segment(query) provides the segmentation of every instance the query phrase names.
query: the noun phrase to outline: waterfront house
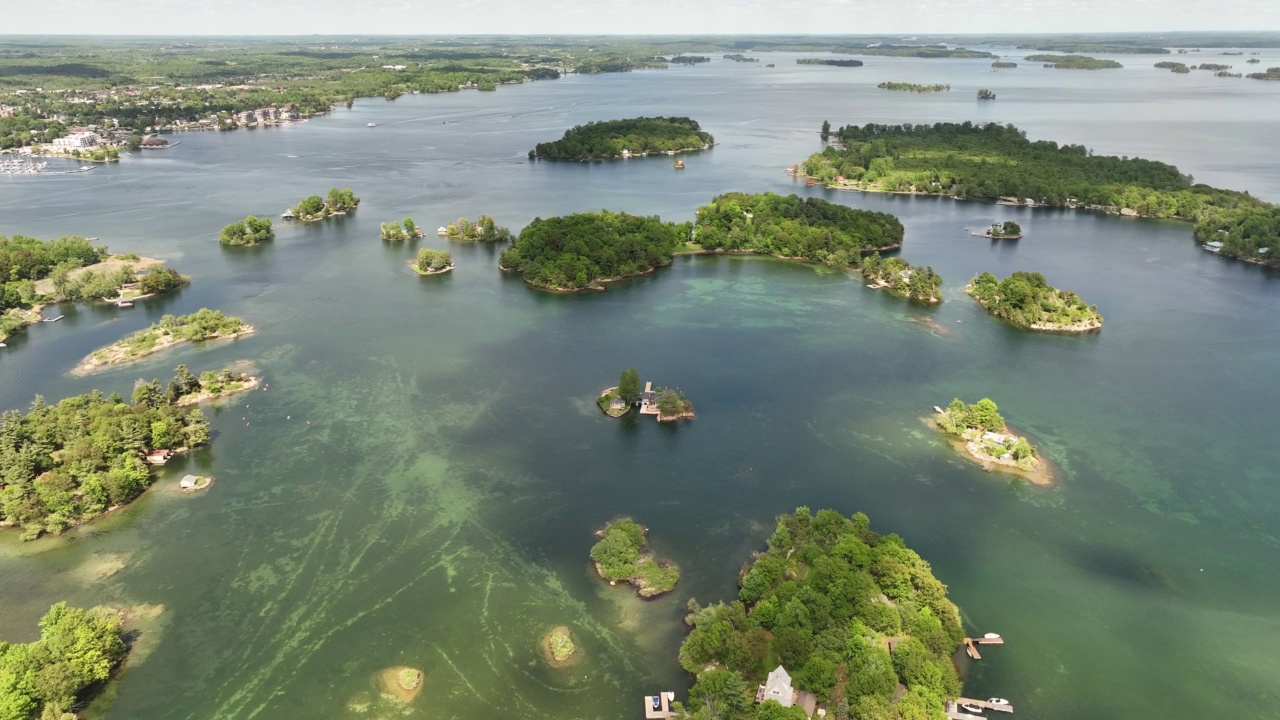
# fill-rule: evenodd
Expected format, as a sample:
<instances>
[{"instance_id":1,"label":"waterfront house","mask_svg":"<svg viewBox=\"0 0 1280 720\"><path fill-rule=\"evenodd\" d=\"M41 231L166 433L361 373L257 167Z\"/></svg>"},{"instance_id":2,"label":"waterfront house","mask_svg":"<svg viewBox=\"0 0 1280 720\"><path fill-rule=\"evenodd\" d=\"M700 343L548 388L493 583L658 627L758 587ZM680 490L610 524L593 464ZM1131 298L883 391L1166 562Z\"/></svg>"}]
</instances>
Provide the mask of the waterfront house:
<instances>
[{"instance_id":1,"label":"waterfront house","mask_svg":"<svg viewBox=\"0 0 1280 720\"><path fill-rule=\"evenodd\" d=\"M658 414L658 409L657 405L658 393L652 388L652 382L647 381L638 401L641 414Z\"/></svg>"},{"instance_id":2,"label":"waterfront house","mask_svg":"<svg viewBox=\"0 0 1280 720\"><path fill-rule=\"evenodd\" d=\"M149 464L156 465L164 465L173 454L172 451L165 449L158 449L149 452L146 456L146 460Z\"/></svg>"},{"instance_id":3,"label":"waterfront house","mask_svg":"<svg viewBox=\"0 0 1280 720\"><path fill-rule=\"evenodd\" d=\"M1205 243L1204 248L1212 252L1220 252L1223 246L1223 243L1218 241L1214 241Z\"/></svg>"},{"instance_id":4,"label":"waterfront house","mask_svg":"<svg viewBox=\"0 0 1280 720\"><path fill-rule=\"evenodd\" d=\"M769 673L765 684L759 686L756 698L756 703L762 703L768 700L774 700L784 707L791 707L794 703L796 694L792 687L791 678L783 666L779 665L776 669Z\"/></svg>"},{"instance_id":5,"label":"waterfront house","mask_svg":"<svg viewBox=\"0 0 1280 720\"><path fill-rule=\"evenodd\" d=\"M180 481L180 488L186 490L195 488L199 483L199 479L196 475L186 474Z\"/></svg>"}]
</instances>

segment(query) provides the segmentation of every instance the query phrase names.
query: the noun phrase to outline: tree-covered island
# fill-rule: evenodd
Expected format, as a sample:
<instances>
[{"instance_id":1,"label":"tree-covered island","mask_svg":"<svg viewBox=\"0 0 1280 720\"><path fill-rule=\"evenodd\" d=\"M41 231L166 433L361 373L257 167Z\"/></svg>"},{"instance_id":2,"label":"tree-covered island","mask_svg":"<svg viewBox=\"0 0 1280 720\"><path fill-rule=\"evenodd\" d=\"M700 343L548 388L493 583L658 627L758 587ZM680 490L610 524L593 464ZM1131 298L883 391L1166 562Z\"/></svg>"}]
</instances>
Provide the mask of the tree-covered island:
<instances>
[{"instance_id":1,"label":"tree-covered island","mask_svg":"<svg viewBox=\"0 0 1280 720\"><path fill-rule=\"evenodd\" d=\"M232 246L255 246L261 243L275 239L270 218L250 215L243 220L230 224L223 228L219 235L219 240L223 245Z\"/></svg>"},{"instance_id":2,"label":"tree-covered island","mask_svg":"<svg viewBox=\"0 0 1280 720\"><path fill-rule=\"evenodd\" d=\"M996 61L991 64L991 67L997 69L1013 69L1018 67L1018 64L1016 62L1006 61Z\"/></svg>"},{"instance_id":3,"label":"tree-covered island","mask_svg":"<svg viewBox=\"0 0 1280 720\"><path fill-rule=\"evenodd\" d=\"M656 560L651 553L645 551L647 529L626 517L608 523L597 535L601 538L589 551L598 576L611 583L627 582L633 585L641 597L649 598L671 591L679 581L679 568L675 564Z\"/></svg>"},{"instance_id":4,"label":"tree-covered island","mask_svg":"<svg viewBox=\"0 0 1280 720\"><path fill-rule=\"evenodd\" d=\"M473 224L467 217L461 217L455 222L448 225L440 234L452 241L506 243L514 240L514 236L508 228L496 225L494 218L488 215L481 215L478 221Z\"/></svg>"},{"instance_id":5,"label":"tree-covered island","mask_svg":"<svg viewBox=\"0 0 1280 720\"><path fill-rule=\"evenodd\" d=\"M982 235L990 239L1021 239L1023 236L1022 229L1019 224L1013 221L1006 221L1002 223L994 223L985 230Z\"/></svg>"},{"instance_id":6,"label":"tree-covered island","mask_svg":"<svg viewBox=\"0 0 1280 720\"><path fill-rule=\"evenodd\" d=\"M764 552L756 553L741 571L737 600L703 607L691 599L686 623L693 627L678 651L680 666L697 677L681 716L694 720L805 720L819 702L827 706L826 717L842 720L933 720L944 717L944 704L959 695L962 686L950 656L964 639L959 612L928 564L898 536L875 534L863 512L847 518L835 511L801 508L780 518Z\"/></svg>"},{"instance_id":7,"label":"tree-covered island","mask_svg":"<svg viewBox=\"0 0 1280 720\"><path fill-rule=\"evenodd\" d=\"M1280 66L1276 67L1270 67L1264 72L1250 73L1246 76L1250 79L1269 81L1280 81Z\"/></svg>"},{"instance_id":8,"label":"tree-covered island","mask_svg":"<svg viewBox=\"0 0 1280 720\"><path fill-rule=\"evenodd\" d=\"M1095 70L1100 69L1118 69L1124 66L1115 60L1099 59L1082 55L1035 54L1026 56L1025 60L1029 62L1042 62L1046 68Z\"/></svg>"},{"instance_id":9,"label":"tree-covered island","mask_svg":"<svg viewBox=\"0 0 1280 720\"><path fill-rule=\"evenodd\" d=\"M886 81L877 85L877 88L895 91L899 91L919 93L930 93L950 91L951 88L949 84L932 84L928 85L911 83L897 82L892 82Z\"/></svg>"},{"instance_id":10,"label":"tree-covered island","mask_svg":"<svg viewBox=\"0 0 1280 720\"><path fill-rule=\"evenodd\" d=\"M203 372L198 378L193 375L184 363L176 367L174 378L165 390L166 396L179 406L192 405L221 399L252 390L258 387L260 383L259 378L249 372L236 368L225 368L217 372L211 370Z\"/></svg>"},{"instance_id":11,"label":"tree-covered island","mask_svg":"<svg viewBox=\"0 0 1280 720\"><path fill-rule=\"evenodd\" d=\"M753 194L733 192L715 197L711 203L698 209L695 222L694 239L703 252L745 252L820 262L834 268L845 268L859 260L862 253L901 247L905 229L895 216L884 213L855 209L816 198L801 198L796 195L781 196L773 193Z\"/></svg>"},{"instance_id":12,"label":"tree-covered island","mask_svg":"<svg viewBox=\"0 0 1280 720\"><path fill-rule=\"evenodd\" d=\"M285 218L307 222L322 220L337 215L344 215L356 209L360 201L349 188L340 190L334 186L325 197L314 195L306 198L285 214Z\"/></svg>"},{"instance_id":13,"label":"tree-covered island","mask_svg":"<svg viewBox=\"0 0 1280 720\"><path fill-rule=\"evenodd\" d=\"M380 224L380 236L382 240L399 242L424 237L425 233L411 218L405 218L402 223L393 222L389 223L385 222Z\"/></svg>"},{"instance_id":14,"label":"tree-covered island","mask_svg":"<svg viewBox=\"0 0 1280 720\"><path fill-rule=\"evenodd\" d=\"M725 59L741 63L755 63L759 62L759 58L749 57L739 53L724 54L722 59Z\"/></svg>"},{"instance_id":15,"label":"tree-covered island","mask_svg":"<svg viewBox=\"0 0 1280 720\"><path fill-rule=\"evenodd\" d=\"M416 259L410 262L410 267L418 274L422 276L438 275L452 271L454 267L450 252L443 251L427 248L419 249Z\"/></svg>"},{"instance_id":16,"label":"tree-covered island","mask_svg":"<svg viewBox=\"0 0 1280 720\"><path fill-rule=\"evenodd\" d=\"M1074 293L1049 286L1041 273L1017 271L1001 281L987 271L970 281L964 290L993 315L1022 328L1036 331L1066 333L1090 332L1100 329L1104 320L1095 307L1089 306Z\"/></svg>"},{"instance_id":17,"label":"tree-covered island","mask_svg":"<svg viewBox=\"0 0 1280 720\"><path fill-rule=\"evenodd\" d=\"M90 688L108 680L127 655L128 649L118 612L99 607L88 610L72 607L63 602L55 605L40 619L40 639L29 643L11 643L0 641L0 716L7 720L39 720L76 718L75 710Z\"/></svg>"},{"instance_id":18,"label":"tree-covered island","mask_svg":"<svg viewBox=\"0 0 1280 720\"><path fill-rule=\"evenodd\" d=\"M105 366L131 363L185 342L200 342L217 339L233 339L253 333L255 329L237 317L226 316L220 311L202 308L197 312L182 316L164 315L160 322L89 354L73 369L73 374L84 375Z\"/></svg>"},{"instance_id":19,"label":"tree-covered island","mask_svg":"<svg viewBox=\"0 0 1280 720\"><path fill-rule=\"evenodd\" d=\"M528 284L539 289L573 292L604 289L602 283L652 272L655 268L671 264L675 251L684 245L690 236L691 224L664 222L657 217L643 217L603 210L542 219L537 217L521 231L515 243L500 255L499 265L502 270L520 273Z\"/></svg>"},{"instance_id":20,"label":"tree-covered island","mask_svg":"<svg viewBox=\"0 0 1280 720\"><path fill-rule=\"evenodd\" d=\"M530 159L572 160L581 161L625 158L656 153L672 154L707 149L714 143L713 135L702 130L697 122L687 117L641 117L626 119L594 122L572 128L560 140L538 144L529 154Z\"/></svg>"},{"instance_id":21,"label":"tree-covered island","mask_svg":"<svg viewBox=\"0 0 1280 720\"><path fill-rule=\"evenodd\" d=\"M942 279L931 267L915 266L898 257L881 258L878 252L862 258L857 267L860 273L871 283L870 287L887 289L894 294L909 299L931 304L941 302L942 298L941 289Z\"/></svg>"},{"instance_id":22,"label":"tree-covered island","mask_svg":"<svg viewBox=\"0 0 1280 720\"><path fill-rule=\"evenodd\" d=\"M994 92L988 89L979 89L977 92L977 100L995 100L997 96Z\"/></svg>"},{"instance_id":23,"label":"tree-covered island","mask_svg":"<svg viewBox=\"0 0 1280 720\"><path fill-rule=\"evenodd\" d=\"M1190 74L1190 68L1183 63L1171 61L1162 61L1154 64L1154 67L1160 69L1167 69L1176 74Z\"/></svg>"},{"instance_id":24,"label":"tree-covered island","mask_svg":"<svg viewBox=\"0 0 1280 720\"><path fill-rule=\"evenodd\" d=\"M956 397L945 409L938 408L933 419L938 428L962 443L969 458L992 470L992 466L1018 470L1034 483L1042 485L1050 484L1052 479L1044 469L1035 449L1025 438L1017 435L1008 428L995 403L987 397L977 403L968 405Z\"/></svg>"},{"instance_id":25,"label":"tree-covered island","mask_svg":"<svg viewBox=\"0 0 1280 720\"><path fill-rule=\"evenodd\" d=\"M835 144L811 156L796 168L798 173L837 189L934 194L969 200L1009 198L1011 203L1078 208L1128 216L1181 219L1195 222L1195 240L1218 249L1222 256L1280 267L1280 208L1245 193L1199 185L1172 165L1140 158L1096 155L1083 146L1031 140L1014 126L965 123L961 124L845 126L832 134Z\"/></svg>"},{"instance_id":26,"label":"tree-covered island","mask_svg":"<svg viewBox=\"0 0 1280 720\"><path fill-rule=\"evenodd\" d=\"M816 58L798 58L795 63L802 65L821 65L837 67L860 67L864 65L862 61L854 59L838 59Z\"/></svg>"}]
</instances>

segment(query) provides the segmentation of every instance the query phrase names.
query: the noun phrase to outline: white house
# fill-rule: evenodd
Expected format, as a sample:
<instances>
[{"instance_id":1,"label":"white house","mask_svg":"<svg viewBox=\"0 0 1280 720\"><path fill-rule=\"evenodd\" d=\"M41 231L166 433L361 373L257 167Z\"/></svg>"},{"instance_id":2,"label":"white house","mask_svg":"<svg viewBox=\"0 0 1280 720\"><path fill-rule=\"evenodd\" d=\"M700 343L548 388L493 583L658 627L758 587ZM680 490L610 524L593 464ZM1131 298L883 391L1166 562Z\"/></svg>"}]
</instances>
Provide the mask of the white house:
<instances>
[{"instance_id":1,"label":"white house","mask_svg":"<svg viewBox=\"0 0 1280 720\"><path fill-rule=\"evenodd\" d=\"M757 696L758 702L764 702L771 699L776 701L784 707L792 707L794 702L795 694L791 684L791 678L783 666L779 665L776 669L769 673L765 684L760 687L760 691Z\"/></svg>"},{"instance_id":2,"label":"white house","mask_svg":"<svg viewBox=\"0 0 1280 720\"><path fill-rule=\"evenodd\" d=\"M97 134L90 132L77 132L64 137L55 139L52 144L56 147L79 148L86 148L95 147L99 141Z\"/></svg>"}]
</instances>

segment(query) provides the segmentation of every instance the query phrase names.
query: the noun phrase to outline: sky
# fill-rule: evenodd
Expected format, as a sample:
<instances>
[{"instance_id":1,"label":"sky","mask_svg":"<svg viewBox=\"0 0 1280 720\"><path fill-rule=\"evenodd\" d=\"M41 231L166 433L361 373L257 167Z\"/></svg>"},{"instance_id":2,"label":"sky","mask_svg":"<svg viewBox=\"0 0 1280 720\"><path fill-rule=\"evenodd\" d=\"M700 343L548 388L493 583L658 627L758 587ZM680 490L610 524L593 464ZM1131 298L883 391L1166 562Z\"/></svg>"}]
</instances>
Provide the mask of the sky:
<instances>
[{"instance_id":1,"label":"sky","mask_svg":"<svg viewBox=\"0 0 1280 720\"><path fill-rule=\"evenodd\" d=\"M1245 31L1280 30L1280 0L299 0L4 0L0 34L150 34L205 35L384 34L393 35L522 34L726 34L1029 33L1241 30Z\"/></svg>"}]
</instances>

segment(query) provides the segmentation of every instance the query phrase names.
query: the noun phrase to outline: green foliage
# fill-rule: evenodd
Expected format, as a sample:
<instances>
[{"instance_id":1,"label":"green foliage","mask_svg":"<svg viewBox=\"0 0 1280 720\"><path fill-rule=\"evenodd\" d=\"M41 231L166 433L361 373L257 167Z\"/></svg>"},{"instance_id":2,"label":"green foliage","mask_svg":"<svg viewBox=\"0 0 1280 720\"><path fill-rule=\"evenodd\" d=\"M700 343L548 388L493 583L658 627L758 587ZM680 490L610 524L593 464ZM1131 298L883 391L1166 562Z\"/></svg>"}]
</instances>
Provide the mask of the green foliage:
<instances>
[{"instance_id":1,"label":"green foliage","mask_svg":"<svg viewBox=\"0 0 1280 720\"><path fill-rule=\"evenodd\" d=\"M795 63L803 65L822 65L838 67L860 67L864 65L863 61L851 59L836 59L814 58L798 58Z\"/></svg>"},{"instance_id":2,"label":"green foliage","mask_svg":"<svg viewBox=\"0 0 1280 720\"><path fill-rule=\"evenodd\" d=\"M759 58L749 57L739 53L724 54L722 59L727 59L736 62L759 62Z\"/></svg>"},{"instance_id":3,"label":"green foliage","mask_svg":"<svg viewBox=\"0 0 1280 720\"><path fill-rule=\"evenodd\" d=\"M658 390L657 403L659 411L659 419L676 417L693 412L693 404L685 398L683 394L673 389L667 388Z\"/></svg>"},{"instance_id":4,"label":"green foliage","mask_svg":"<svg viewBox=\"0 0 1280 720\"><path fill-rule=\"evenodd\" d=\"M118 621L105 609L82 610L59 603L51 608L40 621L41 635L39 640L26 644L11 644L0 642L0 717L4 720L35 720L39 718L57 718L71 712L79 695L92 684L105 681L124 658L127 650Z\"/></svg>"},{"instance_id":5,"label":"green foliage","mask_svg":"<svg viewBox=\"0 0 1280 720\"><path fill-rule=\"evenodd\" d=\"M749 711L752 702L747 684L737 672L720 669L712 669L700 674L698 681L690 690L689 696L690 706L707 710L707 718L739 718Z\"/></svg>"},{"instance_id":6,"label":"green foliage","mask_svg":"<svg viewBox=\"0 0 1280 720\"><path fill-rule=\"evenodd\" d=\"M508 228L497 226L493 217L488 215L481 215L477 223L471 223L465 216L446 227L446 238L455 241L478 241L500 243L506 243L511 241L515 238Z\"/></svg>"},{"instance_id":7,"label":"green foliage","mask_svg":"<svg viewBox=\"0 0 1280 720\"><path fill-rule=\"evenodd\" d=\"M186 283L187 279L173 269L164 267L153 267L138 279L138 290L144 294L160 294L177 288Z\"/></svg>"},{"instance_id":8,"label":"green foliage","mask_svg":"<svg viewBox=\"0 0 1280 720\"><path fill-rule=\"evenodd\" d=\"M9 309L30 307L37 298L34 282L56 275L55 289L63 299L77 299L84 296L84 280L74 281L69 277L72 270L100 262L107 257L106 247L94 247L84 238L77 236L65 236L56 240L44 241L26 236L16 235L11 238L0 236L0 315ZM88 289L102 295L109 293L116 286L102 287L117 277L101 275L89 277ZM6 337L9 333L27 323L13 315L7 315L0 323L0 338ZM131 274L127 281L134 279Z\"/></svg>"},{"instance_id":9,"label":"green foliage","mask_svg":"<svg viewBox=\"0 0 1280 720\"><path fill-rule=\"evenodd\" d=\"M931 93L948 91L951 89L949 84L939 84L925 85L912 83L894 82L882 82L876 86L880 89L921 93Z\"/></svg>"},{"instance_id":10,"label":"green foliage","mask_svg":"<svg viewBox=\"0 0 1280 720\"><path fill-rule=\"evenodd\" d=\"M939 302L942 298L941 290L942 278L930 266L913 266L900 258L892 257L882 259L877 252L863 258L858 267L859 271L869 280L886 287L892 292L907 298L928 302Z\"/></svg>"},{"instance_id":11,"label":"green foliage","mask_svg":"<svg viewBox=\"0 0 1280 720\"><path fill-rule=\"evenodd\" d=\"M977 92L977 99L982 100L993 100L997 98L996 93L988 89L979 89Z\"/></svg>"},{"instance_id":12,"label":"green foliage","mask_svg":"<svg viewBox=\"0 0 1280 720\"><path fill-rule=\"evenodd\" d=\"M384 222L380 224L380 231L381 239L392 241L404 241L410 237L399 223L389 223Z\"/></svg>"},{"instance_id":13,"label":"green foliage","mask_svg":"<svg viewBox=\"0 0 1280 720\"><path fill-rule=\"evenodd\" d=\"M899 245L903 242L904 230L897 218L889 214L855 209L814 198L803 199L796 195L780 196L772 193L750 194L736 192L719 195L696 212L695 240L706 249L745 250L757 253L814 260L836 267L847 267L859 257L861 252Z\"/></svg>"},{"instance_id":14,"label":"green foliage","mask_svg":"<svg viewBox=\"0 0 1280 720\"><path fill-rule=\"evenodd\" d=\"M1112 60L1100 59L1079 55L1034 54L1024 57L1027 62L1043 62L1045 67L1060 69L1082 69L1086 70L1107 69L1116 69L1124 67L1120 63Z\"/></svg>"},{"instance_id":15,"label":"green foliage","mask_svg":"<svg viewBox=\"0 0 1280 720\"><path fill-rule=\"evenodd\" d=\"M689 238L689 224L664 223L657 217L642 217L604 210L543 219L536 218L522 230L516 242L500 255L500 267L521 273L526 281L538 288L577 290L598 286L600 281L641 274L671 263L675 250Z\"/></svg>"},{"instance_id":16,"label":"green foliage","mask_svg":"<svg viewBox=\"0 0 1280 720\"><path fill-rule=\"evenodd\" d=\"M244 220L230 224L223 228L219 235L219 240L222 244L230 246L253 246L273 239L274 235L269 218L249 215Z\"/></svg>"},{"instance_id":17,"label":"green foliage","mask_svg":"<svg viewBox=\"0 0 1280 720\"><path fill-rule=\"evenodd\" d=\"M1003 417L999 414L997 405L988 398L981 399L978 403L967 406L958 397L949 404L946 412L938 419L948 433L960 434L969 429L1002 433L1007 431Z\"/></svg>"},{"instance_id":18,"label":"green foliage","mask_svg":"<svg viewBox=\"0 0 1280 720\"><path fill-rule=\"evenodd\" d=\"M675 587L679 578L679 568L673 563L664 564L656 562L651 555L642 552L646 545L643 528L628 517L608 523L602 533L601 540L592 547L589 555L597 565L599 574L603 579L615 582L630 581L637 585L642 596L650 596L669 591Z\"/></svg>"},{"instance_id":19,"label":"green foliage","mask_svg":"<svg viewBox=\"0 0 1280 720\"><path fill-rule=\"evenodd\" d=\"M1040 273L1018 271L1001 281L986 271L972 281L965 290L993 315L1019 326L1031 329L1048 330L1101 326L1102 318L1095 309L1087 305L1074 293L1050 287Z\"/></svg>"},{"instance_id":20,"label":"green foliage","mask_svg":"<svg viewBox=\"0 0 1280 720\"><path fill-rule=\"evenodd\" d=\"M621 374L617 394L621 399L630 404L638 401L641 393L641 386L638 371L634 369L626 369Z\"/></svg>"},{"instance_id":21,"label":"green foliage","mask_svg":"<svg viewBox=\"0 0 1280 720\"><path fill-rule=\"evenodd\" d=\"M694 627L680 647L679 660L685 671L701 673L689 697L732 697L730 677L737 676L754 686L779 662L792 673L794 687L814 692L822 701L842 696L845 717L897 719L933 716L942 711L943 701L959 693L959 681L949 655L963 638L957 609L946 597L946 587L933 576L929 565L894 535L881 536L871 531L865 514L846 518L829 509L814 514L802 506L793 515L781 517L766 552L759 554L743 573L739 601L702 608L692 603L688 622ZM899 681L918 693L906 712L890 704ZM903 637L892 656L884 647L890 636ZM725 709L718 718L753 718ZM788 717L763 713L754 717Z\"/></svg>"},{"instance_id":22,"label":"green foliage","mask_svg":"<svg viewBox=\"0 0 1280 720\"><path fill-rule=\"evenodd\" d=\"M1018 64L1015 62L1001 61L997 61L992 63L991 67L999 69L1012 69L1018 67Z\"/></svg>"},{"instance_id":23,"label":"green foliage","mask_svg":"<svg viewBox=\"0 0 1280 720\"><path fill-rule=\"evenodd\" d=\"M1280 81L1280 67L1270 67L1265 72L1253 73L1248 74L1247 77L1251 79L1274 81Z\"/></svg>"},{"instance_id":24,"label":"green foliage","mask_svg":"<svg viewBox=\"0 0 1280 720\"><path fill-rule=\"evenodd\" d=\"M415 269L423 273L429 273L438 272L453 265L452 264L451 254L447 252L428 248L422 248L418 252L414 265Z\"/></svg>"},{"instance_id":25,"label":"green foliage","mask_svg":"<svg viewBox=\"0 0 1280 720\"><path fill-rule=\"evenodd\" d=\"M182 316L164 315L160 322L126 337L107 347L94 352L93 356L99 358L115 358L111 361L121 361L141 357L150 353L164 340L200 342L204 340L231 335L240 332L244 327L243 321L237 317L226 316L219 311L202 308L195 313Z\"/></svg>"},{"instance_id":26,"label":"green foliage","mask_svg":"<svg viewBox=\"0 0 1280 720\"><path fill-rule=\"evenodd\" d=\"M323 219L338 213L345 213L355 210L361 201L349 188L341 190L335 187L330 189L327 196L323 198L318 195L309 196L298 203L291 211L297 219L307 221Z\"/></svg>"},{"instance_id":27,"label":"green foliage","mask_svg":"<svg viewBox=\"0 0 1280 720\"><path fill-rule=\"evenodd\" d=\"M712 135L701 130L698 122L686 117L641 117L628 119L594 122L568 129L561 140L538 144L529 154L530 158L573 160L612 158L621 157L624 150L634 155L700 149L715 142Z\"/></svg>"},{"instance_id":28,"label":"green foliage","mask_svg":"<svg viewBox=\"0 0 1280 720\"><path fill-rule=\"evenodd\" d=\"M1190 68L1183 63L1170 61L1162 61L1154 64L1154 67L1161 69L1169 69L1171 72L1181 74L1186 74L1190 73Z\"/></svg>"}]
</instances>

